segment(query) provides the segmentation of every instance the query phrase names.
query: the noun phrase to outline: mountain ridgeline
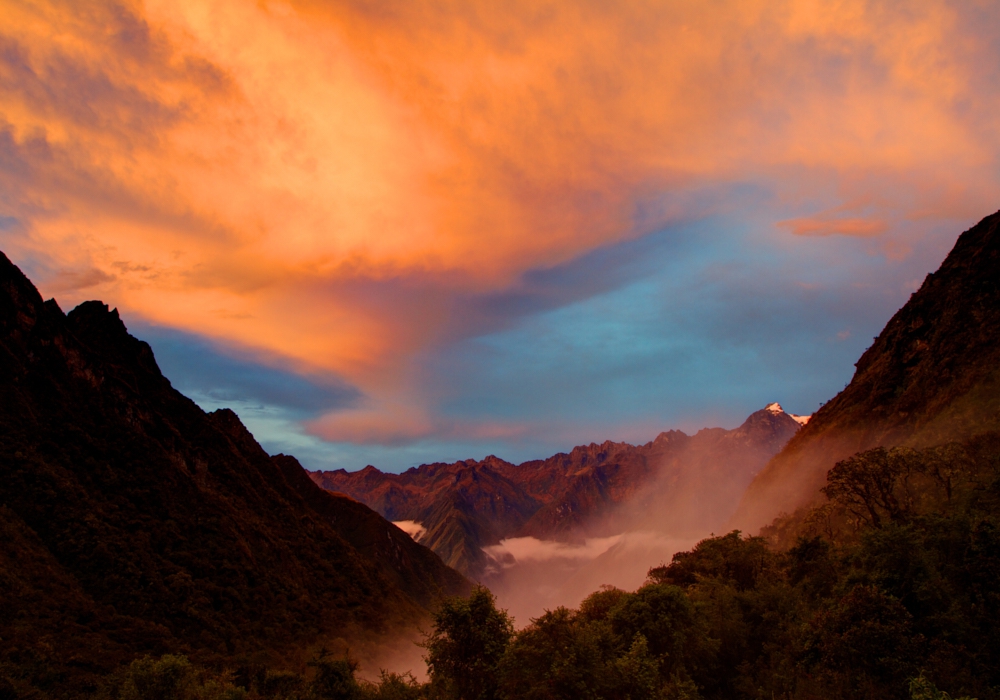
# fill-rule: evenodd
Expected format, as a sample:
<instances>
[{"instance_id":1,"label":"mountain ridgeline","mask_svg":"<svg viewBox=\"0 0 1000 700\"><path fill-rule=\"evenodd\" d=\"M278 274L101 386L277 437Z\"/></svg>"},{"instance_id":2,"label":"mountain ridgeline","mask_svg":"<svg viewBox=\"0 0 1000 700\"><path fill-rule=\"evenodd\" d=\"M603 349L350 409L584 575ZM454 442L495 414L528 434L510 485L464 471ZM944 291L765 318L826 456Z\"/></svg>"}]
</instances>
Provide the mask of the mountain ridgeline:
<instances>
[{"instance_id":1,"label":"mountain ridgeline","mask_svg":"<svg viewBox=\"0 0 1000 700\"><path fill-rule=\"evenodd\" d=\"M545 459L513 464L493 456L484 459L422 465L398 474L384 473L371 466L356 472L341 470L310 472L312 479L327 490L343 493L362 502L392 521L411 521L423 528L417 539L438 553L446 563L471 577L482 579L493 563L483 548L513 537L564 540L618 533L637 525L637 512L647 512L651 508L662 515L659 525L707 531L726 522L750 480L801 426L776 403L754 413L737 429L706 428L691 436L677 430L665 432L643 445L609 442L586 445Z\"/></svg>"},{"instance_id":2,"label":"mountain ridgeline","mask_svg":"<svg viewBox=\"0 0 1000 700\"><path fill-rule=\"evenodd\" d=\"M86 302L65 315L53 299L44 302L28 279L0 253L0 541L0 674L67 696L93 687L96 678L139 655L183 652L195 658L223 660L257 652L292 661L304 659L310 646L420 623L442 597L467 592L469 583L431 552L359 502L318 489L292 457L267 455L231 410L206 413L174 389L159 370L149 345L130 336L116 312L99 302Z\"/></svg>"},{"instance_id":3,"label":"mountain ridgeline","mask_svg":"<svg viewBox=\"0 0 1000 700\"><path fill-rule=\"evenodd\" d=\"M783 512L792 512L818 500L827 472L840 460L873 447L909 446L919 448L970 438L1000 427L1000 211L963 233L938 270L930 274L858 361L853 379L843 391L824 405L750 485L731 524L753 532Z\"/></svg>"}]
</instances>

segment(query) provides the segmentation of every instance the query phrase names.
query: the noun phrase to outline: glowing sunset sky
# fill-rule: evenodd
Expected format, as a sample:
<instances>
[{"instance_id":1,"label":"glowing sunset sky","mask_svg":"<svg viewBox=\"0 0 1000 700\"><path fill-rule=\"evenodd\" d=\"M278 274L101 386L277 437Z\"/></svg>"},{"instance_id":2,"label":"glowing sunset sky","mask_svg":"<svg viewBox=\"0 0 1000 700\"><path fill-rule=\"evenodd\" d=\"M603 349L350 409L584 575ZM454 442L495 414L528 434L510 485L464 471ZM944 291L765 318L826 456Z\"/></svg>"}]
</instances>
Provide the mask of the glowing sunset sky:
<instances>
[{"instance_id":1,"label":"glowing sunset sky","mask_svg":"<svg viewBox=\"0 0 1000 700\"><path fill-rule=\"evenodd\" d=\"M294 452L308 467L403 468L420 462L497 455L516 461L607 438L646 441L668 427L733 426L772 400L797 413L810 413L847 383L860 353L966 228L1000 207L1000 7L994 2L730 1L642 2L310 2L0 2L0 248L66 310L93 297L117 307L132 333L150 342L168 378L207 409L231 405L270 451Z\"/></svg>"}]
</instances>

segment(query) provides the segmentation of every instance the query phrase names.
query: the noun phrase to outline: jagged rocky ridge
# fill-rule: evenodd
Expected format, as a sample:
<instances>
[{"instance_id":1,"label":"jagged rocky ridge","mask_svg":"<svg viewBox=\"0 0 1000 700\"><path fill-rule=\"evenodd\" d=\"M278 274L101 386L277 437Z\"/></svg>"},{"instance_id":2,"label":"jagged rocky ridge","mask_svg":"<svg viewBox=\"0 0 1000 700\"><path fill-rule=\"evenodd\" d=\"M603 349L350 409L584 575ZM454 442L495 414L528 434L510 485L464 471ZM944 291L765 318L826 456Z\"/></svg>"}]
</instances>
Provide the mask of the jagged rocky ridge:
<instances>
[{"instance_id":1,"label":"jagged rocky ridge","mask_svg":"<svg viewBox=\"0 0 1000 700\"><path fill-rule=\"evenodd\" d=\"M40 669L55 687L85 689L98 676L141 653L181 652L208 660L265 651L288 659L321 641L420 621L442 596L467 592L469 583L432 553L364 505L318 489L292 457L267 455L231 410L207 414L173 388L159 370L149 345L130 336L116 312L99 302L86 302L65 316L54 300L43 302L33 284L0 253L0 541L0 667Z\"/></svg>"},{"instance_id":2,"label":"jagged rocky ridge","mask_svg":"<svg viewBox=\"0 0 1000 700\"><path fill-rule=\"evenodd\" d=\"M839 460L874 447L908 446L920 448L969 438L1000 428L1000 344L996 343L1000 322L1000 211L963 233L938 270L930 275L891 320L859 360L851 383L833 399L825 404L749 486L732 524L752 532L782 512L792 512L817 500L828 470Z\"/></svg>"},{"instance_id":3,"label":"jagged rocky ridge","mask_svg":"<svg viewBox=\"0 0 1000 700\"><path fill-rule=\"evenodd\" d=\"M637 500L662 509L663 495L669 493L674 522L680 527L710 509L720 525L729 517L750 480L798 429L800 424L775 403L753 414L737 429L706 428L691 436L674 429L643 445L609 442L578 447L545 459L513 464L491 455L481 461L471 460L423 465L398 474L384 473L372 466L356 472L340 470L310 472L312 479L326 489L350 495L393 521L415 521L425 528L418 540L433 549L451 566L474 578L481 578L491 563L483 548L510 537L533 536L542 539L566 539L621 532L631 524L621 505Z\"/></svg>"}]
</instances>

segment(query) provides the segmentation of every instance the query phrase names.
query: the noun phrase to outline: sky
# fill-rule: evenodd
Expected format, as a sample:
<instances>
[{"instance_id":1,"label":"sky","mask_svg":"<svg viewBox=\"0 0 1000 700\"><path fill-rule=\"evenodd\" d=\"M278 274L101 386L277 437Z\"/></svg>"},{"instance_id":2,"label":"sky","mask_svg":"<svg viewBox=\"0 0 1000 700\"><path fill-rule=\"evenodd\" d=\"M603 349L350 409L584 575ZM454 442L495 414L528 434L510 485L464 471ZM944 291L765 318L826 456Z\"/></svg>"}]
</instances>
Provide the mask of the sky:
<instances>
[{"instance_id":1,"label":"sky","mask_svg":"<svg viewBox=\"0 0 1000 700\"><path fill-rule=\"evenodd\" d=\"M739 0L581 2L166 0L142 2L0 0L0 249L65 310L91 298L116 306L132 334L150 343L166 376L207 410L231 406L269 452L294 453L310 469L401 469L421 463L497 455L516 462L607 439L646 442L668 428L734 427L772 400L797 414L810 414L849 382L858 356L966 229L1000 207L1000 8L993 1Z\"/></svg>"}]
</instances>

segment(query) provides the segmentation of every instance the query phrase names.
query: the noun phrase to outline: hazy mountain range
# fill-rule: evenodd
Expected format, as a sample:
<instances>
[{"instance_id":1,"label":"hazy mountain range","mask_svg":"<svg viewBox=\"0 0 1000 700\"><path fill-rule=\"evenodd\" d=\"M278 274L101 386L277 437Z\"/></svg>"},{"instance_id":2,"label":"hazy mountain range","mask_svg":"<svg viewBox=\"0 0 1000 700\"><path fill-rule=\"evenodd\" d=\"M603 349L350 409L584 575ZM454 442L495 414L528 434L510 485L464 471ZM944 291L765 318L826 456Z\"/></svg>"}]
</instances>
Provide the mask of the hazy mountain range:
<instances>
[{"instance_id":1,"label":"hazy mountain range","mask_svg":"<svg viewBox=\"0 0 1000 700\"><path fill-rule=\"evenodd\" d=\"M709 428L690 436L677 430L660 433L655 439L642 445L608 442L577 447L545 459L513 464L491 455L485 459L423 465L398 474L382 472L372 466L353 472L342 470L309 472L313 480L327 490L349 495L410 530L418 540L439 554L446 563L469 576L480 578L490 569L491 556L483 549L509 538L532 537L544 540L568 540L616 534L636 525L635 503L654 508L679 528L709 530L729 519L751 479L808 419L790 416L776 403L754 413L737 429Z\"/></svg>"}]
</instances>

